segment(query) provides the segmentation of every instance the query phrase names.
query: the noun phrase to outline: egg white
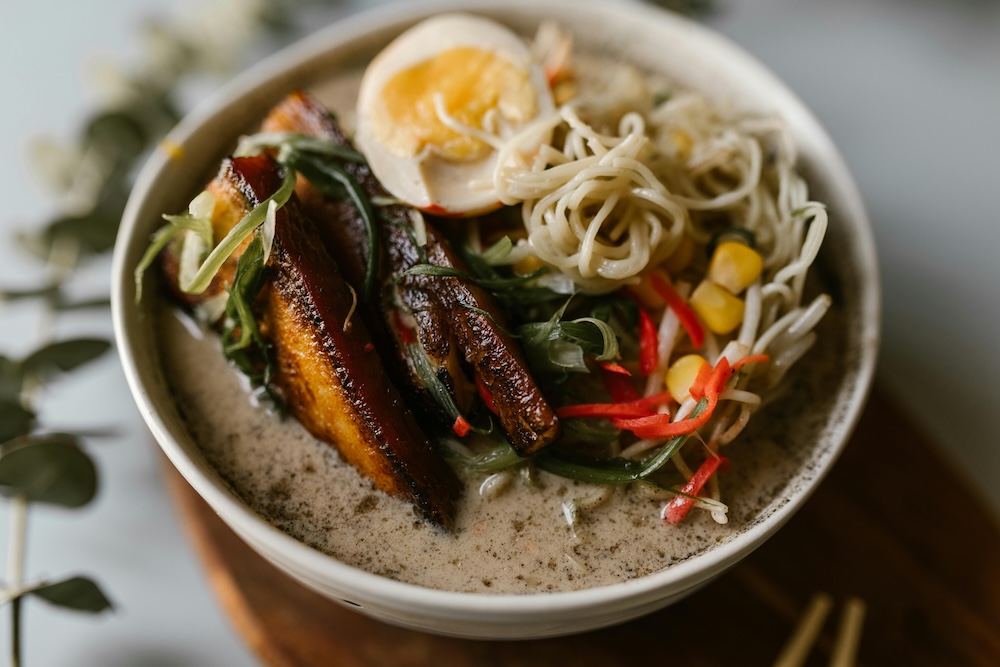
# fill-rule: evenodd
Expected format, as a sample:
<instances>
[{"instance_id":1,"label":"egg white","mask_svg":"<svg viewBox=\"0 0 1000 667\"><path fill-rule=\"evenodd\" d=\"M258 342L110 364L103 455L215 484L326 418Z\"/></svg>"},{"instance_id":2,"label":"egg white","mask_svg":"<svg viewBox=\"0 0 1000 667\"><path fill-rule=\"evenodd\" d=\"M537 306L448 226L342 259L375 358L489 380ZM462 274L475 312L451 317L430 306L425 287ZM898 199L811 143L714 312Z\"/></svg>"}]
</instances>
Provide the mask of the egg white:
<instances>
[{"instance_id":1,"label":"egg white","mask_svg":"<svg viewBox=\"0 0 1000 667\"><path fill-rule=\"evenodd\" d=\"M401 158L381 141L376 126L383 88L395 74L429 60L441 52L460 47L470 47L495 53L528 73L528 81L534 92L537 118L553 111L551 94L539 64L533 61L530 49L520 37L505 27L485 18L462 14L449 14L432 18L417 25L401 35L372 60L364 74L358 96L356 143L367 159L375 175L392 195L413 206L436 213L457 216L474 215L498 208L501 204L493 182L497 164L497 152L491 149L482 159L456 160L445 158L428 145L414 158ZM515 126L501 121L497 128L500 142L507 139L532 121ZM534 135L531 145L518 147L522 153L532 154L548 139L548 135Z\"/></svg>"}]
</instances>

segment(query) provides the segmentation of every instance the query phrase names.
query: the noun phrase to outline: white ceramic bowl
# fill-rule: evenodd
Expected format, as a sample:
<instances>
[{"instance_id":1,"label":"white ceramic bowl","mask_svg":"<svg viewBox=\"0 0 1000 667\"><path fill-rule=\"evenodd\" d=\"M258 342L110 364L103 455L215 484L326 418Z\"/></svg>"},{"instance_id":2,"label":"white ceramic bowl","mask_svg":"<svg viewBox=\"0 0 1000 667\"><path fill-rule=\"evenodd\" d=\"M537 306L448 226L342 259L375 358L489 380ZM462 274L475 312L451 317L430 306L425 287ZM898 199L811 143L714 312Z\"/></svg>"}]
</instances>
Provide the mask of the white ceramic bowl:
<instances>
[{"instance_id":1,"label":"white ceramic bowl","mask_svg":"<svg viewBox=\"0 0 1000 667\"><path fill-rule=\"evenodd\" d=\"M158 151L144 167L127 205L115 252L113 288L115 331L127 379L143 417L167 456L192 486L249 545L289 575L326 596L390 623L442 634L478 638L530 638L579 632L629 620L670 604L713 579L768 539L804 502L835 461L858 417L871 382L879 330L879 289L873 242L863 206L848 170L823 128L795 95L754 58L723 37L688 20L631 2L584 2L580 0L511 0L501 3L465 1L413 2L388 6L340 21L260 64L225 87L183 121L169 136L184 150L180 160ZM670 76L683 85L749 109L776 112L788 121L800 147L802 165L814 196L830 205L831 223L823 254L839 286L844 316L839 336L843 359L827 388L821 413L806 415L811 440L800 466L758 518L737 529L732 539L656 574L612 585L579 591L515 596L446 592L404 584L350 567L297 541L268 524L236 497L212 472L179 416L163 376L148 303L135 307L132 272L163 212L179 210L212 174L218 159L232 149L238 135L253 128L268 108L290 90L314 86L342 68L363 63L409 25L436 13L451 10L470 11L490 16L529 35L543 18L556 18L575 34L577 44L586 49L614 54Z\"/></svg>"}]
</instances>

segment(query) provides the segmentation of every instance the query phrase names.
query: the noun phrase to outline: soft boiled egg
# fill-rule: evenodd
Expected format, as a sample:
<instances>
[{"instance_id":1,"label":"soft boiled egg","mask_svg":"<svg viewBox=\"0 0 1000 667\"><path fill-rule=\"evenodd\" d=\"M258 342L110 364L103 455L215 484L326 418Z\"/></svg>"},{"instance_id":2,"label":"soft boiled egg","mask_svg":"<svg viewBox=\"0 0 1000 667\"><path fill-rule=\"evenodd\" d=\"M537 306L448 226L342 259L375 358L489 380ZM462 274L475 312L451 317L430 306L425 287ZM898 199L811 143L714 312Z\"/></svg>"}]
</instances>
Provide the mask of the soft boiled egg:
<instances>
[{"instance_id":1,"label":"soft boiled egg","mask_svg":"<svg viewBox=\"0 0 1000 667\"><path fill-rule=\"evenodd\" d=\"M379 180L394 197L428 212L456 216L473 215L498 208L501 201L493 182L498 160L497 147L553 108L551 94L539 64L534 61L527 43L507 28L487 19L463 14L448 14L426 20L399 36L371 62L364 73L358 97L356 142ZM532 133L532 138L516 147L522 157L530 157L550 136L546 133Z\"/></svg>"}]
</instances>

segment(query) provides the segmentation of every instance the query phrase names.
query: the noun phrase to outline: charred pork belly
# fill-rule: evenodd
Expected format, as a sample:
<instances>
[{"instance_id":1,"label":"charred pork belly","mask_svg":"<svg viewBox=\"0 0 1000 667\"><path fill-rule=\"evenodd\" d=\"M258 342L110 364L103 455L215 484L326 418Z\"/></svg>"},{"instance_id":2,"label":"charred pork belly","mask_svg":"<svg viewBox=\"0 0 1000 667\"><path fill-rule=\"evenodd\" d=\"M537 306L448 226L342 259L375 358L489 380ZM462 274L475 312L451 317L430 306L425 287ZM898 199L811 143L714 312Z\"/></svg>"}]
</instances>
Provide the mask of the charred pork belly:
<instances>
[{"instance_id":1,"label":"charred pork belly","mask_svg":"<svg viewBox=\"0 0 1000 667\"><path fill-rule=\"evenodd\" d=\"M334 445L346 459L386 493L412 502L427 519L446 527L452 526L460 485L455 475L413 417L375 352L365 322L352 315L355 298L319 236L315 223L307 216L294 195L276 213L272 251L266 265L266 279L253 305L263 338L269 343L275 364L272 381L291 411L315 437ZM207 188L216 196L212 219L215 236L220 238L251 209L276 192L282 181L280 167L268 156L226 159L217 178ZM193 304L228 286L244 243L205 294L198 297L184 294L184 302ZM178 259L170 248L161 264L176 292Z\"/></svg>"},{"instance_id":2,"label":"charred pork belly","mask_svg":"<svg viewBox=\"0 0 1000 667\"><path fill-rule=\"evenodd\" d=\"M381 206L376 221L380 247L371 248L365 226L355 206L345 199L328 198L307 179L300 176L296 190L306 210L316 220L330 253L337 259L345 279L357 289L362 285L369 262L374 257L379 270L375 293L367 296L363 306L365 320L387 365L408 369L401 378L419 398L427 411L436 411L439 420L451 425L421 377L412 345L417 342L435 366L434 371L461 408L477 382L487 391L501 424L515 450L524 456L534 454L557 438L560 429L557 416L532 377L520 347L506 331L505 318L492 295L462 276L401 275L421 262L454 269L466 276L469 269L430 220L425 220L426 245L419 245L409 224L414 210L402 204ZM311 96L296 92L287 97L265 118L263 132L295 133L326 139L349 147L349 141L331 114ZM388 200L388 195L363 161L344 161L343 166L371 199Z\"/></svg>"}]
</instances>

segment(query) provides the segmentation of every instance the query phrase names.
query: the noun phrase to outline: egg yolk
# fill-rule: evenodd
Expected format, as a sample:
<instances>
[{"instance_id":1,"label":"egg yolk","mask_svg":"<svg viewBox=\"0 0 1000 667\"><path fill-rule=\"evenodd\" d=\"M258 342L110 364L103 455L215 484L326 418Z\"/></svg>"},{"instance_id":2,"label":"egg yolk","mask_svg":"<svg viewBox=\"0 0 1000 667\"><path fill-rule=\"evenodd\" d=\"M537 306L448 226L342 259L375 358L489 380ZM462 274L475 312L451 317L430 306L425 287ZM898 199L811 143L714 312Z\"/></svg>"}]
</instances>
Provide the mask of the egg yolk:
<instances>
[{"instance_id":1,"label":"egg yolk","mask_svg":"<svg viewBox=\"0 0 1000 667\"><path fill-rule=\"evenodd\" d=\"M402 158L413 158L429 147L445 159L467 161L482 158L491 148L479 139L449 128L441 121L435 107L435 97L440 96L446 114L464 126L483 129L484 118L494 110L507 122L513 125L527 123L536 113L536 101L528 70L495 53L472 47L457 47L441 52L430 59L394 74L382 89L379 117L372 127L379 140L390 152Z\"/></svg>"}]
</instances>

